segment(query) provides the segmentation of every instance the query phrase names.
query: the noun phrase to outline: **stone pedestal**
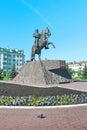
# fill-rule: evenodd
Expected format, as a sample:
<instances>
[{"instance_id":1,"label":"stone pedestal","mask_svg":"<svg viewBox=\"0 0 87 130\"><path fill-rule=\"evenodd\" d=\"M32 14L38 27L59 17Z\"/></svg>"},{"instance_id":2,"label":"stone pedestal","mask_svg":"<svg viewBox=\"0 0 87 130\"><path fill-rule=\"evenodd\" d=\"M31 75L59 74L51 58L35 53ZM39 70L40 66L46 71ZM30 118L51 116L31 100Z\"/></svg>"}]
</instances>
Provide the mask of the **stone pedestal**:
<instances>
[{"instance_id":1,"label":"stone pedestal","mask_svg":"<svg viewBox=\"0 0 87 130\"><path fill-rule=\"evenodd\" d=\"M61 60L40 60L38 61L34 61L26 63L21 69L21 70L18 75L14 78L13 82L17 83L26 84L42 85L49 84L58 84L64 82L69 82L71 81L71 77L66 68L66 66L65 61Z\"/></svg>"}]
</instances>

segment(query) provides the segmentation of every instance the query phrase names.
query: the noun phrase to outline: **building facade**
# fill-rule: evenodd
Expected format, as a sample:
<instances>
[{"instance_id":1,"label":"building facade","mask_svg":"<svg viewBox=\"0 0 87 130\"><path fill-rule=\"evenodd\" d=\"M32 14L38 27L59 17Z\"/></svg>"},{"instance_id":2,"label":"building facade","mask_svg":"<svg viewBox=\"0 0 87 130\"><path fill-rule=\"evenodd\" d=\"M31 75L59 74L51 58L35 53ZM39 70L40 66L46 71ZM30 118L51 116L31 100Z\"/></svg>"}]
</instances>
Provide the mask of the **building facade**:
<instances>
[{"instance_id":1,"label":"building facade","mask_svg":"<svg viewBox=\"0 0 87 130\"><path fill-rule=\"evenodd\" d=\"M87 61L82 61L78 62L74 61L75 62L69 62L68 64L69 68L73 69L76 73L77 72L80 70L82 71L84 68L86 64L87 66Z\"/></svg>"},{"instance_id":2,"label":"building facade","mask_svg":"<svg viewBox=\"0 0 87 130\"><path fill-rule=\"evenodd\" d=\"M74 61L75 62L69 62L67 63L69 68L72 68L70 69L74 70L73 78L74 77L78 77L78 73L80 70L81 74L86 64L87 67L87 61L82 61L78 62Z\"/></svg>"},{"instance_id":3,"label":"building facade","mask_svg":"<svg viewBox=\"0 0 87 130\"><path fill-rule=\"evenodd\" d=\"M0 48L0 69L3 69L5 71L11 70L13 66L13 64L15 64L15 68L17 72L20 70L25 61L25 57L24 52L23 50L13 49L4 48Z\"/></svg>"}]
</instances>

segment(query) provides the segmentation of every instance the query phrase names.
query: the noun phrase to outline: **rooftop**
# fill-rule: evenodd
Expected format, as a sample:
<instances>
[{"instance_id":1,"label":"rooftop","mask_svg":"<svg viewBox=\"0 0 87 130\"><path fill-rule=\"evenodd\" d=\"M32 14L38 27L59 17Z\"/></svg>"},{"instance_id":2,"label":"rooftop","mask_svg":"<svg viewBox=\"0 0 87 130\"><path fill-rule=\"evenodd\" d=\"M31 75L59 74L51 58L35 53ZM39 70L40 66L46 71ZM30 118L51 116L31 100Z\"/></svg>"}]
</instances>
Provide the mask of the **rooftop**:
<instances>
[{"instance_id":1,"label":"rooftop","mask_svg":"<svg viewBox=\"0 0 87 130\"><path fill-rule=\"evenodd\" d=\"M0 48L0 51L3 52L15 53L19 53L24 54L24 50L13 49L9 48Z\"/></svg>"}]
</instances>

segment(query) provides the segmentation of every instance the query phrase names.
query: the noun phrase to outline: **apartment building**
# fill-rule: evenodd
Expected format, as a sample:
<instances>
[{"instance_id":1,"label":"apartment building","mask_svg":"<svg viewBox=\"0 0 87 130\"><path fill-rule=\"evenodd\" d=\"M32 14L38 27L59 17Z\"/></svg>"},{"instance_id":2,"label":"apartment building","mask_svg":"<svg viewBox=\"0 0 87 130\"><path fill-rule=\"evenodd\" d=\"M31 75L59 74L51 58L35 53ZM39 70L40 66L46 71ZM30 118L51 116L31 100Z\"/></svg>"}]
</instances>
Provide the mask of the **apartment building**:
<instances>
[{"instance_id":1,"label":"apartment building","mask_svg":"<svg viewBox=\"0 0 87 130\"><path fill-rule=\"evenodd\" d=\"M16 71L18 72L24 63L25 62L25 58L24 51L22 50L14 49L4 48L0 48L0 69L3 69L4 71L11 70L13 66L14 63L15 65Z\"/></svg>"}]
</instances>

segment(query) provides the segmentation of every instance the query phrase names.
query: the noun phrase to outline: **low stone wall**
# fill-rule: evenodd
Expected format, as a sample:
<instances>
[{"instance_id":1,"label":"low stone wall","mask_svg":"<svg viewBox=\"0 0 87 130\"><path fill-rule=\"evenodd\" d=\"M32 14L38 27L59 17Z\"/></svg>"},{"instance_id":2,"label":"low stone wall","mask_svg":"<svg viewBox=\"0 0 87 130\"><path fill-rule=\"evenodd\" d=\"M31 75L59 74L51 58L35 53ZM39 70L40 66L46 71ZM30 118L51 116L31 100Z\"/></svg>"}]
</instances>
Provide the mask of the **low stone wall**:
<instances>
[{"instance_id":1,"label":"low stone wall","mask_svg":"<svg viewBox=\"0 0 87 130\"><path fill-rule=\"evenodd\" d=\"M5 96L27 96L31 95L38 96L53 96L57 95L72 94L78 94L87 93L87 92L83 92L74 90L68 89L57 87L51 87L47 88L35 87L23 85L16 84L6 83L0 83L0 96L4 95Z\"/></svg>"}]
</instances>

